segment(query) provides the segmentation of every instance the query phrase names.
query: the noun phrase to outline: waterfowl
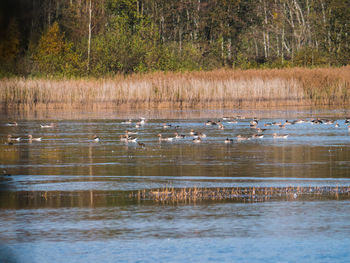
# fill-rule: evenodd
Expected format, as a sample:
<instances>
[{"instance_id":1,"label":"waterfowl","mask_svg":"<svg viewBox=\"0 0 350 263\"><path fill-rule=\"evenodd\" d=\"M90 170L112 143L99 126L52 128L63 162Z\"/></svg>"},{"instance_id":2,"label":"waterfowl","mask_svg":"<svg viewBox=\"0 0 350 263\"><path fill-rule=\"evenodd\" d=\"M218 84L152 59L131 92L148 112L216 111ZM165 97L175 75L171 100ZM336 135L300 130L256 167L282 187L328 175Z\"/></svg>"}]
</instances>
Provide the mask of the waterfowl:
<instances>
[{"instance_id":1,"label":"waterfowl","mask_svg":"<svg viewBox=\"0 0 350 263\"><path fill-rule=\"evenodd\" d=\"M99 142L100 140L100 138L96 135L93 136L93 141L95 142Z\"/></svg>"},{"instance_id":2,"label":"waterfowl","mask_svg":"<svg viewBox=\"0 0 350 263\"><path fill-rule=\"evenodd\" d=\"M237 141L241 141L250 140L250 138L248 137L244 137L240 135L237 135Z\"/></svg>"},{"instance_id":3,"label":"waterfowl","mask_svg":"<svg viewBox=\"0 0 350 263\"><path fill-rule=\"evenodd\" d=\"M140 123L136 123L135 128L140 128L141 126L141 124Z\"/></svg>"},{"instance_id":4,"label":"waterfowl","mask_svg":"<svg viewBox=\"0 0 350 263\"><path fill-rule=\"evenodd\" d=\"M199 132L198 135L198 137L202 138L206 138L206 134Z\"/></svg>"},{"instance_id":5,"label":"waterfowl","mask_svg":"<svg viewBox=\"0 0 350 263\"><path fill-rule=\"evenodd\" d=\"M350 123L350 118L346 118L345 120L345 124L346 124Z\"/></svg>"},{"instance_id":6,"label":"waterfowl","mask_svg":"<svg viewBox=\"0 0 350 263\"><path fill-rule=\"evenodd\" d=\"M125 134L126 135L120 135L120 139L121 141L126 142L128 141L128 138L129 136Z\"/></svg>"},{"instance_id":7,"label":"waterfowl","mask_svg":"<svg viewBox=\"0 0 350 263\"><path fill-rule=\"evenodd\" d=\"M257 126L252 124L251 123L250 128L255 129L257 128Z\"/></svg>"},{"instance_id":8,"label":"waterfowl","mask_svg":"<svg viewBox=\"0 0 350 263\"><path fill-rule=\"evenodd\" d=\"M34 137L30 134L28 135L29 141L29 142L34 141L40 141L43 139L41 137L33 138Z\"/></svg>"},{"instance_id":9,"label":"waterfowl","mask_svg":"<svg viewBox=\"0 0 350 263\"><path fill-rule=\"evenodd\" d=\"M193 143L200 143L202 141L200 137L196 137L198 138L194 138L193 141L192 139Z\"/></svg>"},{"instance_id":10,"label":"waterfowl","mask_svg":"<svg viewBox=\"0 0 350 263\"><path fill-rule=\"evenodd\" d=\"M208 126L217 125L217 123L210 120L209 120L204 124Z\"/></svg>"},{"instance_id":11,"label":"waterfowl","mask_svg":"<svg viewBox=\"0 0 350 263\"><path fill-rule=\"evenodd\" d=\"M300 124L306 122L303 120L300 119L293 121L293 124Z\"/></svg>"},{"instance_id":12,"label":"waterfowl","mask_svg":"<svg viewBox=\"0 0 350 263\"><path fill-rule=\"evenodd\" d=\"M286 126L286 124L282 124L284 125L279 125L279 128L285 128Z\"/></svg>"},{"instance_id":13,"label":"waterfowl","mask_svg":"<svg viewBox=\"0 0 350 263\"><path fill-rule=\"evenodd\" d=\"M146 123L146 119L144 117L140 117L140 119L139 123L142 125Z\"/></svg>"},{"instance_id":14,"label":"waterfowl","mask_svg":"<svg viewBox=\"0 0 350 263\"><path fill-rule=\"evenodd\" d=\"M185 135L180 135L176 132L174 133L175 135L176 140L177 139L181 139L185 138Z\"/></svg>"},{"instance_id":15,"label":"waterfowl","mask_svg":"<svg viewBox=\"0 0 350 263\"><path fill-rule=\"evenodd\" d=\"M284 124L285 125L289 125L294 124L294 123L287 120L286 120Z\"/></svg>"},{"instance_id":16,"label":"waterfowl","mask_svg":"<svg viewBox=\"0 0 350 263\"><path fill-rule=\"evenodd\" d=\"M137 142L140 147L145 148L146 147L144 143L138 142Z\"/></svg>"},{"instance_id":17,"label":"waterfowl","mask_svg":"<svg viewBox=\"0 0 350 263\"><path fill-rule=\"evenodd\" d=\"M132 120L130 119L128 120L126 120L121 123L123 124L132 124Z\"/></svg>"},{"instance_id":18,"label":"waterfowl","mask_svg":"<svg viewBox=\"0 0 350 263\"><path fill-rule=\"evenodd\" d=\"M40 124L40 127L43 128L54 128L58 125L55 123L50 123L49 125L45 124Z\"/></svg>"},{"instance_id":19,"label":"waterfowl","mask_svg":"<svg viewBox=\"0 0 350 263\"><path fill-rule=\"evenodd\" d=\"M226 122L232 124L237 124L238 122L239 121L231 120Z\"/></svg>"},{"instance_id":20,"label":"waterfowl","mask_svg":"<svg viewBox=\"0 0 350 263\"><path fill-rule=\"evenodd\" d=\"M135 137L128 136L127 138L127 142L136 142L137 140L137 138Z\"/></svg>"},{"instance_id":21,"label":"waterfowl","mask_svg":"<svg viewBox=\"0 0 350 263\"><path fill-rule=\"evenodd\" d=\"M126 136L131 135L135 135L139 133L135 132L131 132L127 130L125 131L125 135L128 135Z\"/></svg>"},{"instance_id":22,"label":"waterfowl","mask_svg":"<svg viewBox=\"0 0 350 263\"><path fill-rule=\"evenodd\" d=\"M15 141L20 141L21 139L21 137L11 137L13 136L9 134L8 137L8 142Z\"/></svg>"},{"instance_id":23,"label":"waterfowl","mask_svg":"<svg viewBox=\"0 0 350 263\"><path fill-rule=\"evenodd\" d=\"M240 115L238 115L237 114L236 119L242 120L246 118L245 117Z\"/></svg>"},{"instance_id":24,"label":"waterfowl","mask_svg":"<svg viewBox=\"0 0 350 263\"><path fill-rule=\"evenodd\" d=\"M2 175L5 176L11 176L11 174L10 173L6 173L8 172L4 169Z\"/></svg>"},{"instance_id":25,"label":"waterfowl","mask_svg":"<svg viewBox=\"0 0 350 263\"><path fill-rule=\"evenodd\" d=\"M281 138L285 139L290 135L286 134L281 134L273 133L273 138Z\"/></svg>"},{"instance_id":26,"label":"waterfowl","mask_svg":"<svg viewBox=\"0 0 350 263\"><path fill-rule=\"evenodd\" d=\"M171 137L162 137L162 134L158 134L157 136L159 137L159 141L171 141L175 138Z\"/></svg>"},{"instance_id":27,"label":"waterfowl","mask_svg":"<svg viewBox=\"0 0 350 263\"><path fill-rule=\"evenodd\" d=\"M11 122L9 122L5 125L8 126L18 126L18 123L15 121Z\"/></svg>"},{"instance_id":28,"label":"waterfowl","mask_svg":"<svg viewBox=\"0 0 350 263\"><path fill-rule=\"evenodd\" d=\"M335 122L332 120L324 120L324 124L330 125L328 124L332 124Z\"/></svg>"},{"instance_id":29,"label":"waterfowl","mask_svg":"<svg viewBox=\"0 0 350 263\"><path fill-rule=\"evenodd\" d=\"M254 139L261 139L265 136L262 134L253 134L252 137Z\"/></svg>"},{"instance_id":30,"label":"waterfowl","mask_svg":"<svg viewBox=\"0 0 350 263\"><path fill-rule=\"evenodd\" d=\"M225 144L226 142L228 144L233 142L233 139L226 138L225 140Z\"/></svg>"},{"instance_id":31,"label":"waterfowl","mask_svg":"<svg viewBox=\"0 0 350 263\"><path fill-rule=\"evenodd\" d=\"M250 124L254 126L258 125L258 120L256 119L252 119L254 120L250 121Z\"/></svg>"},{"instance_id":32,"label":"waterfowl","mask_svg":"<svg viewBox=\"0 0 350 263\"><path fill-rule=\"evenodd\" d=\"M336 128L340 127L338 123L336 123L335 125L335 129Z\"/></svg>"},{"instance_id":33,"label":"waterfowl","mask_svg":"<svg viewBox=\"0 0 350 263\"><path fill-rule=\"evenodd\" d=\"M191 128L190 135L197 136L198 136L198 133L196 132L192 129Z\"/></svg>"},{"instance_id":34,"label":"waterfowl","mask_svg":"<svg viewBox=\"0 0 350 263\"><path fill-rule=\"evenodd\" d=\"M272 122L272 125L278 126L283 124L280 122Z\"/></svg>"},{"instance_id":35,"label":"waterfowl","mask_svg":"<svg viewBox=\"0 0 350 263\"><path fill-rule=\"evenodd\" d=\"M267 129L256 128L257 132L260 133L266 131Z\"/></svg>"},{"instance_id":36,"label":"waterfowl","mask_svg":"<svg viewBox=\"0 0 350 263\"><path fill-rule=\"evenodd\" d=\"M163 125L163 129L166 129L172 127L172 126L173 125L164 123Z\"/></svg>"},{"instance_id":37,"label":"waterfowl","mask_svg":"<svg viewBox=\"0 0 350 263\"><path fill-rule=\"evenodd\" d=\"M224 129L224 125L222 123L218 123L218 128L222 130Z\"/></svg>"},{"instance_id":38,"label":"waterfowl","mask_svg":"<svg viewBox=\"0 0 350 263\"><path fill-rule=\"evenodd\" d=\"M264 126L267 127L272 125L272 123L265 123Z\"/></svg>"}]
</instances>

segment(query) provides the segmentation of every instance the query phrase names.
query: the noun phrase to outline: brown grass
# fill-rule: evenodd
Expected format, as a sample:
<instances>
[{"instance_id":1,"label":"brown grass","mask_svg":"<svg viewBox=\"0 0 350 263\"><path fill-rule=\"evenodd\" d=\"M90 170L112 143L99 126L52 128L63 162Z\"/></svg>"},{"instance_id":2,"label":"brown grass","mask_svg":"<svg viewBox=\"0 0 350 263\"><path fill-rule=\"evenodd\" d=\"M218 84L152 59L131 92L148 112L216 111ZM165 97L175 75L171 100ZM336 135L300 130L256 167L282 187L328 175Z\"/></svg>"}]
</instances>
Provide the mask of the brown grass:
<instances>
[{"instance_id":1,"label":"brown grass","mask_svg":"<svg viewBox=\"0 0 350 263\"><path fill-rule=\"evenodd\" d=\"M350 105L350 66L339 68L330 68L310 69L300 68L273 70L220 70L209 72L163 73L155 73L140 75L122 76L118 75L113 78L105 79L58 80L13 78L0 80L0 102L3 107L21 106L30 107L39 107L43 106L52 108L69 107L81 107L95 105L102 105L102 107L120 106L139 107L236 107L292 105L296 106L307 105Z\"/></svg>"}]
</instances>

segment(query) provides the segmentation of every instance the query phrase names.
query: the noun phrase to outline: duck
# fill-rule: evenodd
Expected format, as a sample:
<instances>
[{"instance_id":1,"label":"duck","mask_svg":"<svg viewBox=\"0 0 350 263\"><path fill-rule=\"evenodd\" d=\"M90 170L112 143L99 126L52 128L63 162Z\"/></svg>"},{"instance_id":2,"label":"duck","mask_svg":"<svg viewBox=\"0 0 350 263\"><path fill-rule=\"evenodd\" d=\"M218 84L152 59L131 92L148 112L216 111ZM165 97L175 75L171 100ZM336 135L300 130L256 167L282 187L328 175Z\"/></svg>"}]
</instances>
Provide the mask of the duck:
<instances>
[{"instance_id":1,"label":"duck","mask_svg":"<svg viewBox=\"0 0 350 263\"><path fill-rule=\"evenodd\" d=\"M300 119L293 121L293 124L300 124L306 122L304 120Z\"/></svg>"},{"instance_id":2,"label":"duck","mask_svg":"<svg viewBox=\"0 0 350 263\"><path fill-rule=\"evenodd\" d=\"M185 138L185 135L181 135L183 134L179 135L176 131L174 134L175 134L175 138L177 139L181 139Z\"/></svg>"},{"instance_id":3,"label":"duck","mask_svg":"<svg viewBox=\"0 0 350 263\"><path fill-rule=\"evenodd\" d=\"M13 137L13 136L9 134L8 137L8 142L14 141L18 141L18 143L21 139L21 137Z\"/></svg>"},{"instance_id":4,"label":"duck","mask_svg":"<svg viewBox=\"0 0 350 263\"><path fill-rule=\"evenodd\" d=\"M226 144L232 143L233 141L233 139L226 138L225 141Z\"/></svg>"},{"instance_id":5,"label":"duck","mask_svg":"<svg viewBox=\"0 0 350 263\"><path fill-rule=\"evenodd\" d=\"M264 125L265 127L272 126L272 123L265 123Z\"/></svg>"},{"instance_id":6,"label":"duck","mask_svg":"<svg viewBox=\"0 0 350 263\"><path fill-rule=\"evenodd\" d=\"M34 137L30 134L28 135L29 141L29 142L36 141L40 141L43 139L41 137L33 138Z\"/></svg>"},{"instance_id":7,"label":"duck","mask_svg":"<svg viewBox=\"0 0 350 263\"><path fill-rule=\"evenodd\" d=\"M192 139L193 143L200 143L202 141L200 137L196 137L198 138L194 138L193 141Z\"/></svg>"},{"instance_id":8,"label":"duck","mask_svg":"<svg viewBox=\"0 0 350 263\"><path fill-rule=\"evenodd\" d=\"M335 128L339 128L340 126L337 122L335 125Z\"/></svg>"},{"instance_id":9,"label":"duck","mask_svg":"<svg viewBox=\"0 0 350 263\"><path fill-rule=\"evenodd\" d=\"M199 132L198 135L198 137L202 138L206 138L207 137L206 134L205 134L201 132Z\"/></svg>"},{"instance_id":10,"label":"duck","mask_svg":"<svg viewBox=\"0 0 350 263\"><path fill-rule=\"evenodd\" d=\"M8 126L18 126L18 123L15 121L11 121L13 122L9 122L5 125Z\"/></svg>"},{"instance_id":11,"label":"duck","mask_svg":"<svg viewBox=\"0 0 350 263\"><path fill-rule=\"evenodd\" d=\"M125 131L125 135L128 135L126 136L131 135L135 135L139 133L137 132L131 132L127 130Z\"/></svg>"},{"instance_id":12,"label":"duck","mask_svg":"<svg viewBox=\"0 0 350 263\"><path fill-rule=\"evenodd\" d=\"M163 129L167 129L173 127L171 126L173 125L164 123L163 125Z\"/></svg>"},{"instance_id":13,"label":"duck","mask_svg":"<svg viewBox=\"0 0 350 263\"><path fill-rule=\"evenodd\" d=\"M278 126L283 124L280 122L272 122L272 125Z\"/></svg>"},{"instance_id":14,"label":"duck","mask_svg":"<svg viewBox=\"0 0 350 263\"><path fill-rule=\"evenodd\" d=\"M224 130L224 125L222 123L218 123L218 129Z\"/></svg>"},{"instance_id":15,"label":"duck","mask_svg":"<svg viewBox=\"0 0 350 263\"><path fill-rule=\"evenodd\" d=\"M281 134L273 133L273 138L277 138L275 139L280 138L286 139L289 135L287 134Z\"/></svg>"},{"instance_id":16,"label":"duck","mask_svg":"<svg viewBox=\"0 0 350 263\"><path fill-rule=\"evenodd\" d=\"M53 128L57 127L57 124L55 123L49 123L51 124L46 125L48 124L40 124L40 127L43 128Z\"/></svg>"},{"instance_id":17,"label":"duck","mask_svg":"<svg viewBox=\"0 0 350 263\"><path fill-rule=\"evenodd\" d=\"M267 129L256 128L257 132L260 133L261 133L267 130Z\"/></svg>"},{"instance_id":18,"label":"duck","mask_svg":"<svg viewBox=\"0 0 350 263\"><path fill-rule=\"evenodd\" d=\"M100 138L95 134L93 137L93 141L95 142L99 142L100 140Z\"/></svg>"},{"instance_id":19,"label":"duck","mask_svg":"<svg viewBox=\"0 0 350 263\"><path fill-rule=\"evenodd\" d=\"M350 118L346 118L345 120L345 124L349 124L350 122Z\"/></svg>"},{"instance_id":20,"label":"duck","mask_svg":"<svg viewBox=\"0 0 350 263\"><path fill-rule=\"evenodd\" d=\"M162 137L162 134L158 134L157 136L159 137L159 141L171 141L175 138L171 137Z\"/></svg>"}]
</instances>

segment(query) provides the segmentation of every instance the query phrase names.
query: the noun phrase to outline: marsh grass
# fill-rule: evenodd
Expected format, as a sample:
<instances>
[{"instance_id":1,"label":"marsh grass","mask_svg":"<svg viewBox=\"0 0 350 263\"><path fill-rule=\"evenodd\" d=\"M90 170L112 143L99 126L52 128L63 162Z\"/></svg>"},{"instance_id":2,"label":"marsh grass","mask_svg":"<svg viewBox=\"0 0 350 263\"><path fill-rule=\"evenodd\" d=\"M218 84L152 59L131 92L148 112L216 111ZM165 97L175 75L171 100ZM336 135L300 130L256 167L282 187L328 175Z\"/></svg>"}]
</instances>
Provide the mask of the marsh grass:
<instances>
[{"instance_id":1,"label":"marsh grass","mask_svg":"<svg viewBox=\"0 0 350 263\"><path fill-rule=\"evenodd\" d=\"M296 105L349 105L350 85L350 66L339 68L330 68L310 69L300 68L273 70L221 70L205 72L165 73L160 72L141 75L124 76L120 75L106 79L63 79L59 80L14 78L0 80L0 102L3 107L48 107L53 108L76 107L109 107L113 106L144 107L230 107Z\"/></svg>"}]
</instances>

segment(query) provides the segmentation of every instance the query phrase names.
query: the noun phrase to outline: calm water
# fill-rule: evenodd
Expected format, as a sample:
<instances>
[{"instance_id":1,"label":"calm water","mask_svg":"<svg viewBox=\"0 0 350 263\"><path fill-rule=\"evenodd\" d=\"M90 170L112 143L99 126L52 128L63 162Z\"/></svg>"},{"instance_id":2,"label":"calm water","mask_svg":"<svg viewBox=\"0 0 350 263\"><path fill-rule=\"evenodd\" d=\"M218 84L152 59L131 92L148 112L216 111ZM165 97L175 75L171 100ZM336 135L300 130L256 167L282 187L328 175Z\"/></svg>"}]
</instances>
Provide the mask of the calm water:
<instances>
[{"instance_id":1,"label":"calm water","mask_svg":"<svg viewBox=\"0 0 350 263\"><path fill-rule=\"evenodd\" d=\"M350 262L350 198L333 199L325 197L307 201L297 198L292 201L270 201L261 203L233 202L226 201L189 204L164 205L149 201L139 202L128 197L130 193L143 189L157 189L165 186L179 188L183 187L292 186L350 186L350 133L344 121L350 114L349 110L331 110L297 109L291 110L245 111L173 111L169 110L151 111L107 111L102 113L88 112L25 115L14 112L2 113L0 119L0 169L12 175L0 177L0 262L132 262L210 262ZM317 117L332 120L341 126L306 123L289 125L282 129L277 126L264 127L265 123L299 119L309 120ZM264 138L238 142L236 135L250 136L257 132L249 127L249 122L254 115L260 118L258 127L265 128ZM244 115L248 117L233 125L222 120L225 130L204 124L209 119L218 120L224 116ZM132 131L145 148L138 144L121 142L119 137L126 130ZM174 136L174 131L187 136L183 139L160 143L156 134L161 133L166 137ZM207 134L201 143L193 144L190 129ZM10 145L6 144L8 134L22 137L21 141ZM136 119L145 116L148 122L139 128L135 128ZM42 138L41 142L29 142L26 137L29 133ZM58 122L57 128L43 129L39 124ZM288 139L274 139L272 133L289 134ZM18 127L5 126L8 120L18 120ZM97 143L92 141L94 133L102 139ZM123 120L133 118L133 124L122 124ZM233 138L233 144L224 144L225 138ZM163 123L172 124L171 128L163 129Z\"/></svg>"}]
</instances>

